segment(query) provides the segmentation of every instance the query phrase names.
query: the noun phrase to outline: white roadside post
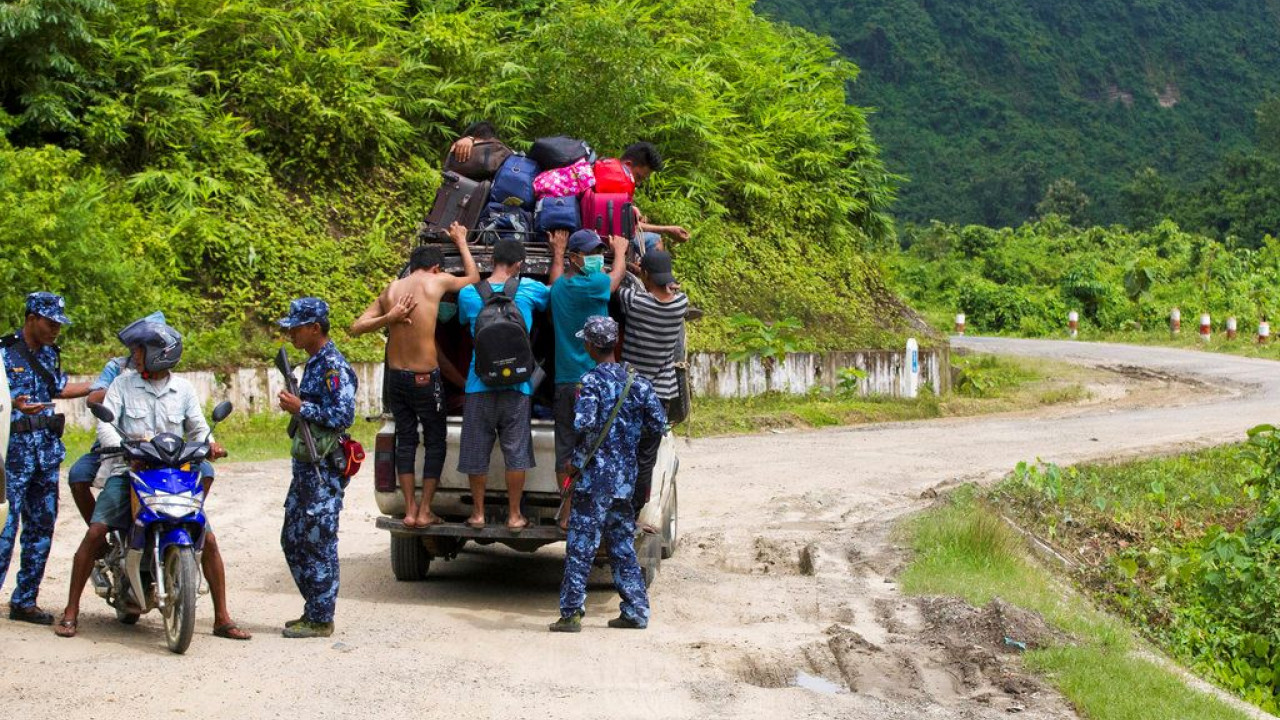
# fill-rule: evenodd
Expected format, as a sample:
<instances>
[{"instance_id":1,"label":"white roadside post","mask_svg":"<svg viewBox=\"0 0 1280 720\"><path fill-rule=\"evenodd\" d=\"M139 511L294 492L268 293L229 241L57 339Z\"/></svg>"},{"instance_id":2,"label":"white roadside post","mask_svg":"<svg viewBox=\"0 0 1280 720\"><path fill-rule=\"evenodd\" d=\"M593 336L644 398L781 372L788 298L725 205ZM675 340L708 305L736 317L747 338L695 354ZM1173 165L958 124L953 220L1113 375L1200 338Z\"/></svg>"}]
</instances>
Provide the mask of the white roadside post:
<instances>
[{"instance_id":1,"label":"white roadside post","mask_svg":"<svg viewBox=\"0 0 1280 720\"><path fill-rule=\"evenodd\" d=\"M1177 335L1180 331L1180 326L1181 316L1179 308L1174 307L1170 314L1169 322L1170 332Z\"/></svg>"},{"instance_id":2,"label":"white roadside post","mask_svg":"<svg viewBox=\"0 0 1280 720\"><path fill-rule=\"evenodd\" d=\"M1199 333L1200 337L1203 342L1209 342L1211 338L1211 318L1209 313L1201 313L1199 321Z\"/></svg>"},{"instance_id":3,"label":"white roadside post","mask_svg":"<svg viewBox=\"0 0 1280 720\"><path fill-rule=\"evenodd\" d=\"M1227 317L1226 324L1227 340L1236 340L1238 333L1238 324L1236 316Z\"/></svg>"},{"instance_id":4,"label":"white roadside post","mask_svg":"<svg viewBox=\"0 0 1280 720\"><path fill-rule=\"evenodd\" d=\"M1268 321L1264 319L1259 322L1257 340L1258 344L1263 345L1267 344L1269 342L1270 334L1270 326Z\"/></svg>"},{"instance_id":5,"label":"white roadside post","mask_svg":"<svg viewBox=\"0 0 1280 720\"><path fill-rule=\"evenodd\" d=\"M906 366L904 370L904 397L909 398L917 398L919 390L919 352L917 339L911 336L906 343Z\"/></svg>"},{"instance_id":6,"label":"white roadside post","mask_svg":"<svg viewBox=\"0 0 1280 720\"><path fill-rule=\"evenodd\" d=\"M955 317L955 335L964 336L965 332L966 317L964 313L958 313Z\"/></svg>"},{"instance_id":7,"label":"white roadside post","mask_svg":"<svg viewBox=\"0 0 1280 720\"><path fill-rule=\"evenodd\" d=\"M1078 338L1078 330L1079 316L1078 312L1073 310L1069 312L1068 317L1069 336L1073 339Z\"/></svg>"}]
</instances>

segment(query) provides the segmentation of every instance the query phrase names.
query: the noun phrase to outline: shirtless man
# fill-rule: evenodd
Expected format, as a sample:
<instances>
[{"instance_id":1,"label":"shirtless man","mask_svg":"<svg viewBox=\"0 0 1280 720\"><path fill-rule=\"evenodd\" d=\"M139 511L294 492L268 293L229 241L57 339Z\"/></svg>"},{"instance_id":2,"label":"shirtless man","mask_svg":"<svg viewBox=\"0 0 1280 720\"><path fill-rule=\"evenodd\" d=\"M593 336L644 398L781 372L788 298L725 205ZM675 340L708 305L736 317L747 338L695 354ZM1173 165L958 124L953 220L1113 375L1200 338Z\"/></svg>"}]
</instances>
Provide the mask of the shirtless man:
<instances>
[{"instance_id":1,"label":"shirtless man","mask_svg":"<svg viewBox=\"0 0 1280 720\"><path fill-rule=\"evenodd\" d=\"M421 244L411 252L408 275L392 282L353 324L349 332L354 336L387 327L389 331L386 369L389 377L388 404L396 423L396 469L406 505L405 527L427 527L442 521L430 508L438 484L446 454L446 409L441 375L442 371L461 386L465 381L454 367L436 353L435 332L441 298L448 293L455 293L479 280L479 273L466 241L467 229L455 222L448 230L448 235L460 252L466 275L457 277L442 270L443 255L439 247ZM422 503L416 503L414 474L420 423L425 454Z\"/></svg>"}]
</instances>

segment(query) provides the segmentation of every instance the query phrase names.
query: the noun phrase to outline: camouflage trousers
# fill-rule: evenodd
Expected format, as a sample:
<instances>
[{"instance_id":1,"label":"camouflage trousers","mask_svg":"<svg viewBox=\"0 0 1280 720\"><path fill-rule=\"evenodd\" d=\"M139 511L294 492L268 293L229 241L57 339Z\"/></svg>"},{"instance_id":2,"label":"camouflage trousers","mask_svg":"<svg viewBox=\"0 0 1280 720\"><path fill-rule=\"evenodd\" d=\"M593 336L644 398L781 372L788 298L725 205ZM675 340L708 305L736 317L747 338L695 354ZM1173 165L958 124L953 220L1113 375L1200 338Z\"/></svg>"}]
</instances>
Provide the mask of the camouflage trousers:
<instances>
[{"instance_id":1,"label":"camouflage trousers","mask_svg":"<svg viewBox=\"0 0 1280 720\"><path fill-rule=\"evenodd\" d=\"M294 460L293 465L293 478L285 504L284 521L281 536L281 545L293 578L305 602L304 614L307 619L316 622L333 622L339 585L338 530L343 500L342 476L337 472L326 468L322 469Z\"/></svg>"},{"instance_id":2,"label":"camouflage trousers","mask_svg":"<svg viewBox=\"0 0 1280 720\"><path fill-rule=\"evenodd\" d=\"M0 586L4 584L21 527L21 563L10 602L15 606L24 607L35 605L50 550L58 507L58 467L39 468L27 453L14 453L7 458L6 471L8 478L6 494L9 505L8 517L0 536Z\"/></svg>"},{"instance_id":3,"label":"camouflage trousers","mask_svg":"<svg viewBox=\"0 0 1280 720\"><path fill-rule=\"evenodd\" d=\"M586 584L596 553L602 539L606 542L615 586L622 599L620 606L621 615L646 627L650 614L648 596L634 546L636 527L634 510L630 501L586 493L575 493L572 501L566 552L565 568L560 595L561 617L568 617L576 612L585 612Z\"/></svg>"}]
</instances>

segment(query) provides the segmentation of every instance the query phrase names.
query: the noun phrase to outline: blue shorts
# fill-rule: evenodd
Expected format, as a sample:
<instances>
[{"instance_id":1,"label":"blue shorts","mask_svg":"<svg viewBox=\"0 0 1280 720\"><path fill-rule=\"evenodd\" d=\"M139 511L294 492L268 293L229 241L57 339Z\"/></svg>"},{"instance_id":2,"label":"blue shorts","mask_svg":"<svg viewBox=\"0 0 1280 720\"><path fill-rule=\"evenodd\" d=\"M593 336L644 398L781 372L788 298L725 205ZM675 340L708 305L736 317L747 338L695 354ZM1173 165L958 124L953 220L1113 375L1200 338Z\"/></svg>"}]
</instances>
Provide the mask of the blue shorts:
<instances>
[{"instance_id":1,"label":"blue shorts","mask_svg":"<svg viewBox=\"0 0 1280 720\"><path fill-rule=\"evenodd\" d=\"M115 475L108 478L102 490L98 495L90 524L99 523L114 529L127 529L132 522L132 510L130 502L130 479L126 476Z\"/></svg>"}]
</instances>

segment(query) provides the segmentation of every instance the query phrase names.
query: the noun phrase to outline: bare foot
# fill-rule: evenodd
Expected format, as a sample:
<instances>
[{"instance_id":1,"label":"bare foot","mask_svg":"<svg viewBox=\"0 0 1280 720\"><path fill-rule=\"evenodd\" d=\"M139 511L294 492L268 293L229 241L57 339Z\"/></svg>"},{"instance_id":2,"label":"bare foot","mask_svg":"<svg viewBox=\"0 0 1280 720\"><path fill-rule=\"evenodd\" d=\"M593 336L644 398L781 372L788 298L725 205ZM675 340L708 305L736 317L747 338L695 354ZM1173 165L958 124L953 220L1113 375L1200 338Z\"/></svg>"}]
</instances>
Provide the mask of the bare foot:
<instances>
[{"instance_id":1,"label":"bare foot","mask_svg":"<svg viewBox=\"0 0 1280 720\"><path fill-rule=\"evenodd\" d=\"M506 527L509 531L518 532L528 527L530 523L528 520L521 515L516 515L509 518Z\"/></svg>"},{"instance_id":2,"label":"bare foot","mask_svg":"<svg viewBox=\"0 0 1280 720\"><path fill-rule=\"evenodd\" d=\"M468 527L475 529L481 529L485 527L486 523L483 516L475 516L473 515L466 520L465 523Z\"/></svg>"},{"instance_id":3,"label":"bare foot","mask_svg":"<svg viewBox=\"0 0 1280 720\"><path fill-rule=\"evenodd\" d=\"M420 511L415 520L417 528L426 528L443 522L443 520L432 512L427 508L424 512Z\"/></svg>"}]
</instances>

